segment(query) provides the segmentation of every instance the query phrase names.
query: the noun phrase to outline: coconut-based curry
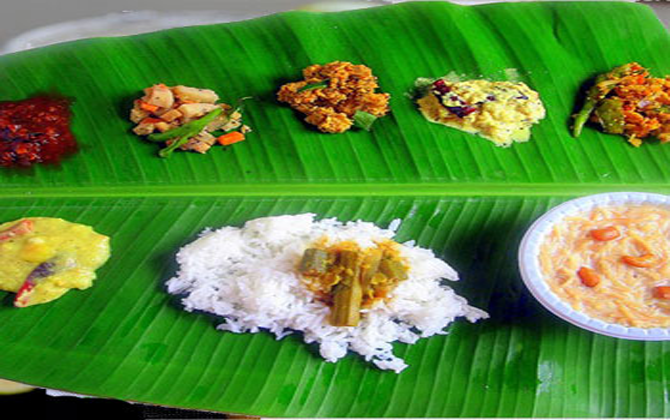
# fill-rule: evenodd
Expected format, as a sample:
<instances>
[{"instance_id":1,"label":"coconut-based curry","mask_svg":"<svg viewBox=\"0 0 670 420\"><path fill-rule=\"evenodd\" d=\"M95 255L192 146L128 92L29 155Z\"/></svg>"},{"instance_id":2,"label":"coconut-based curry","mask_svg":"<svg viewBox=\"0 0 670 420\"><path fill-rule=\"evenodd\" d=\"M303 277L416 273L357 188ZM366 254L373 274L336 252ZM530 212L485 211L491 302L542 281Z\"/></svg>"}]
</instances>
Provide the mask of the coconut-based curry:
<instances>
[{"instance_id":1,"label":"coconut-based curry","mask_svg":"<svg viewBox=\"0 0 670 420\"><path fill-rule=\"evenodd\" d=\"M110 256L109 238L93 231L91 227L55 218L36 217L22 219L0 225L0 290L17 293L14 303L18 308L47 302L57 299L71 289L85 289L90 287L96 276L95 270L104 264Z\"/></svg>"},{"instance_id":2,"label":"coconut-based curry","mask_svg":"<svg viewBox=\"0 0 670 420\"><path fill-rule=\"evenodd\" d=\"M492 141L498 146L507 147L516 142L524 142L529 140L532 126L545 117L545 110L538 93L521 82L474 80L452 82L443 77L434 81L417 102L424 117L431 121L478 135Z\"/></svg>"}]
</instances>

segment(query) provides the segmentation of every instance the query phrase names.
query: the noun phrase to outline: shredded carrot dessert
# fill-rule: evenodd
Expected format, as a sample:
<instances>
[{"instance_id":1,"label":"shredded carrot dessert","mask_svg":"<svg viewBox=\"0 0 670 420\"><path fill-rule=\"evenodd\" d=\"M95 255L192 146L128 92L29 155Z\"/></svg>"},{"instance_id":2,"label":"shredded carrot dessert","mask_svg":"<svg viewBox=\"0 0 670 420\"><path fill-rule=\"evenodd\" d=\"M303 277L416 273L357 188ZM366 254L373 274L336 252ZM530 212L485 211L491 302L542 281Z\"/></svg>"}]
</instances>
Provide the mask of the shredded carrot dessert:
<instances>
[{"instance_id":1,"label":"shredded carrot dessert","mask_svg":"<svg viewBox=\"0 0 670 420\"><path fill-rule=\"evenodd\" d=\"M304 80L283 85L278 92L278 101L287 103L294 109L306 115L305 122L314 125L323 132L330 133L343 133L355 125L368 130L376 119L387 114L389 110L388 104L390 95L385 93L374 93L378 86L377 79L372 73L371 69L364 65L357 65L347 62L336 61L323 65L312 65L303 70Z\"/></svg>"},{"instance_id":2,"label":"shredded carrot dessert","mask_svg":"<svg viewBox=\"0 0 670 420\"><path fill-rule=\"evenodd\" d=\"M660 78L650 77L649 71L636 63L630 63L614 69L597 77L594 86L589 89L583 108L575 116L574 132L575 137L580 135L582 127L589 119L593 122L601 125L604 131L608 133L625 135L630 143L636 147L640 146L644 138L655 137L663 143L670 143L670 77Z\"/></svg>"},{"instance_id":3,"label":"shredded carrot dessert","mask_svg":"<svg viewBox=\"0 0 670 420\"><path fill-rule=\"evenodd\" d=\"M596 319L629 327L650 328L670 327L670 266L667 261L670 256L670 209L649 205L632 205L628 206L607 206L599 207L579 216L565 218L553 228L540 248L539 261L545 280L553 292L576 310Z\"/></svg>"}]
</instances>

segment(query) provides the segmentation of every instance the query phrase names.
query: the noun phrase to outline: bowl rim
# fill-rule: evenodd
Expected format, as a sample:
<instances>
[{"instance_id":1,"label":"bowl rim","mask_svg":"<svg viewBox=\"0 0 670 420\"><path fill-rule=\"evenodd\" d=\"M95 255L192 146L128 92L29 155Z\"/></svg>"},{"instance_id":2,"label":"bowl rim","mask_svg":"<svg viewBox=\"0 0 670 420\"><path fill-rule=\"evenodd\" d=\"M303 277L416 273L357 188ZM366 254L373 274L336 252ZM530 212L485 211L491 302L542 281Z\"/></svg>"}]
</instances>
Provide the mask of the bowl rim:
<instances>
[{"instance_id":1,"label":"bowl rim","mask_svg":"<svg viewBox=\"0 0 670 420\"><path fill-rule=\"evenodd\" d=\"M518 254L518 264L522 280L529 291L543 306L555 315L564 320L583 329L599 334L624 339L646 341L659 341L670 340L670 328L649 328L627 327L622 325L605 322L587 315L574 309L566 302L553 293L543 278L537 257L540 245L545 236L556 223L571 215L605 205L648 204L667 206L670 210L670 196L662 194L641 192L612 192L585 196L570 200L553 207L533 222L524 235L520 244Z\"/></svg>"}]
</instances>

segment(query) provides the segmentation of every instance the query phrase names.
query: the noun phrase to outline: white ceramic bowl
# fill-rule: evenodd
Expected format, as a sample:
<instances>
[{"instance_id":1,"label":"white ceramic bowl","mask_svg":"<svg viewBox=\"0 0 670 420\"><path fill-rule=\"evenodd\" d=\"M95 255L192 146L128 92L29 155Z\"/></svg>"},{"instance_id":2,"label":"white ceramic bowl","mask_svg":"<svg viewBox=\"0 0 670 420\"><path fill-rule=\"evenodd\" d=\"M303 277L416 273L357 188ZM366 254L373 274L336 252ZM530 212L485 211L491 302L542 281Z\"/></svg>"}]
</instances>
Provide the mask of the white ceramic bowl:
<instances>
[{"instance_id":1,"label":"white ceramic bowl","mask_svg":"<svg viewBox=\"0 0 670 420\"><path fill-rule=\"evenodd\" d=\"M579 327L600 334L624 339L653 341L670 340L670 328L658 328L648 329L629 327L609 323L590 317L583 313L575 310L567 303L554 294L544 280L541 271L538 256L540 246L555 224L567 217L588 211L598 206L629 204L652 204L670 207L670 196L657 194L634 192L617 192L593 195L571 200L555 207L536 220L524 236L519 251L519 265L522 279L535 298L554 314Z\"/></svg>"}]
</instances>

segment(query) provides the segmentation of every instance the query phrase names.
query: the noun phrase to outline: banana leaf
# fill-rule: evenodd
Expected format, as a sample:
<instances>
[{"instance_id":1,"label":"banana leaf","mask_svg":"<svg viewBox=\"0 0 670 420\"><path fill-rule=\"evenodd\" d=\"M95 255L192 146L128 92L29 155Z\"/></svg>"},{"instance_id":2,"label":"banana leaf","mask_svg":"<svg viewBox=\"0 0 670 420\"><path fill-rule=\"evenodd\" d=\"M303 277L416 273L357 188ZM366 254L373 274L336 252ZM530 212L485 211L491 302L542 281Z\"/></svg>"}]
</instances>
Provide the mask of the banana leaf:
<instances>
[{"instance_id":1,"label":"banana leaf","mask_svg":"<svg viewBox=\"0 0 670 420\"><path fill-rule=\"evenodd\" d=\"M626 62L637 61L659 76L670 72L670 36L647 6L624 3L521 3L468 7L430 1L331 14L291 12L243 22L177 29L131 37L84 40L0 57L0 100L16 100L47 91L73 97L73 128L82 150L59 165L0 171L0 222L27 216L52 216L85 223L112 237L113 258L100 270L96 286L47 304L21 309L11 307L12 294L0 294L0 377L66 391L172 406L269 416L324 417L482 417L667 417L670 413L667 390L670 343L627 341L596 335L569 325L544 310L524 289L516 268L516 250L526 227L549 207L576 196L602 191L638 190L668 193L670 148L653 142L635 150L621 138L586 128L579 140L570 137L568 126L580 88L590 77ZM432 249L462 273L456 291L489 312L492 319L475 324L456 322L445 335L394 348L411 366L400 375L379 371L352 354L336 364L326 363L296 335L277 341L269 334L230 334L215 330L216 320L204 314L183 312L177 298L167 294L163 283L175 272L174 253L206 227L242 224L251 218L308 211L343 220L362 219L385 225L395 218L404 219L398 237ZM409 98L416 77L439 77L452 71L466 77L521 80L540 92L549 116L533 129L532 141L502 150L484 139L426 122ZM229 104L246 95L255 98L244 106L247 123L255 129L244 142L203 155L178 153L168 160L156 157L157 147L132 135L126 113L143 88L157 82L212 88ZM300 116L274 99L279 84L299 79L302 67L341 59L371 66L384 92L391 93L392 114L377 121L371 130L325 136L306 125Z\"/></svg>"}]
</instances>

